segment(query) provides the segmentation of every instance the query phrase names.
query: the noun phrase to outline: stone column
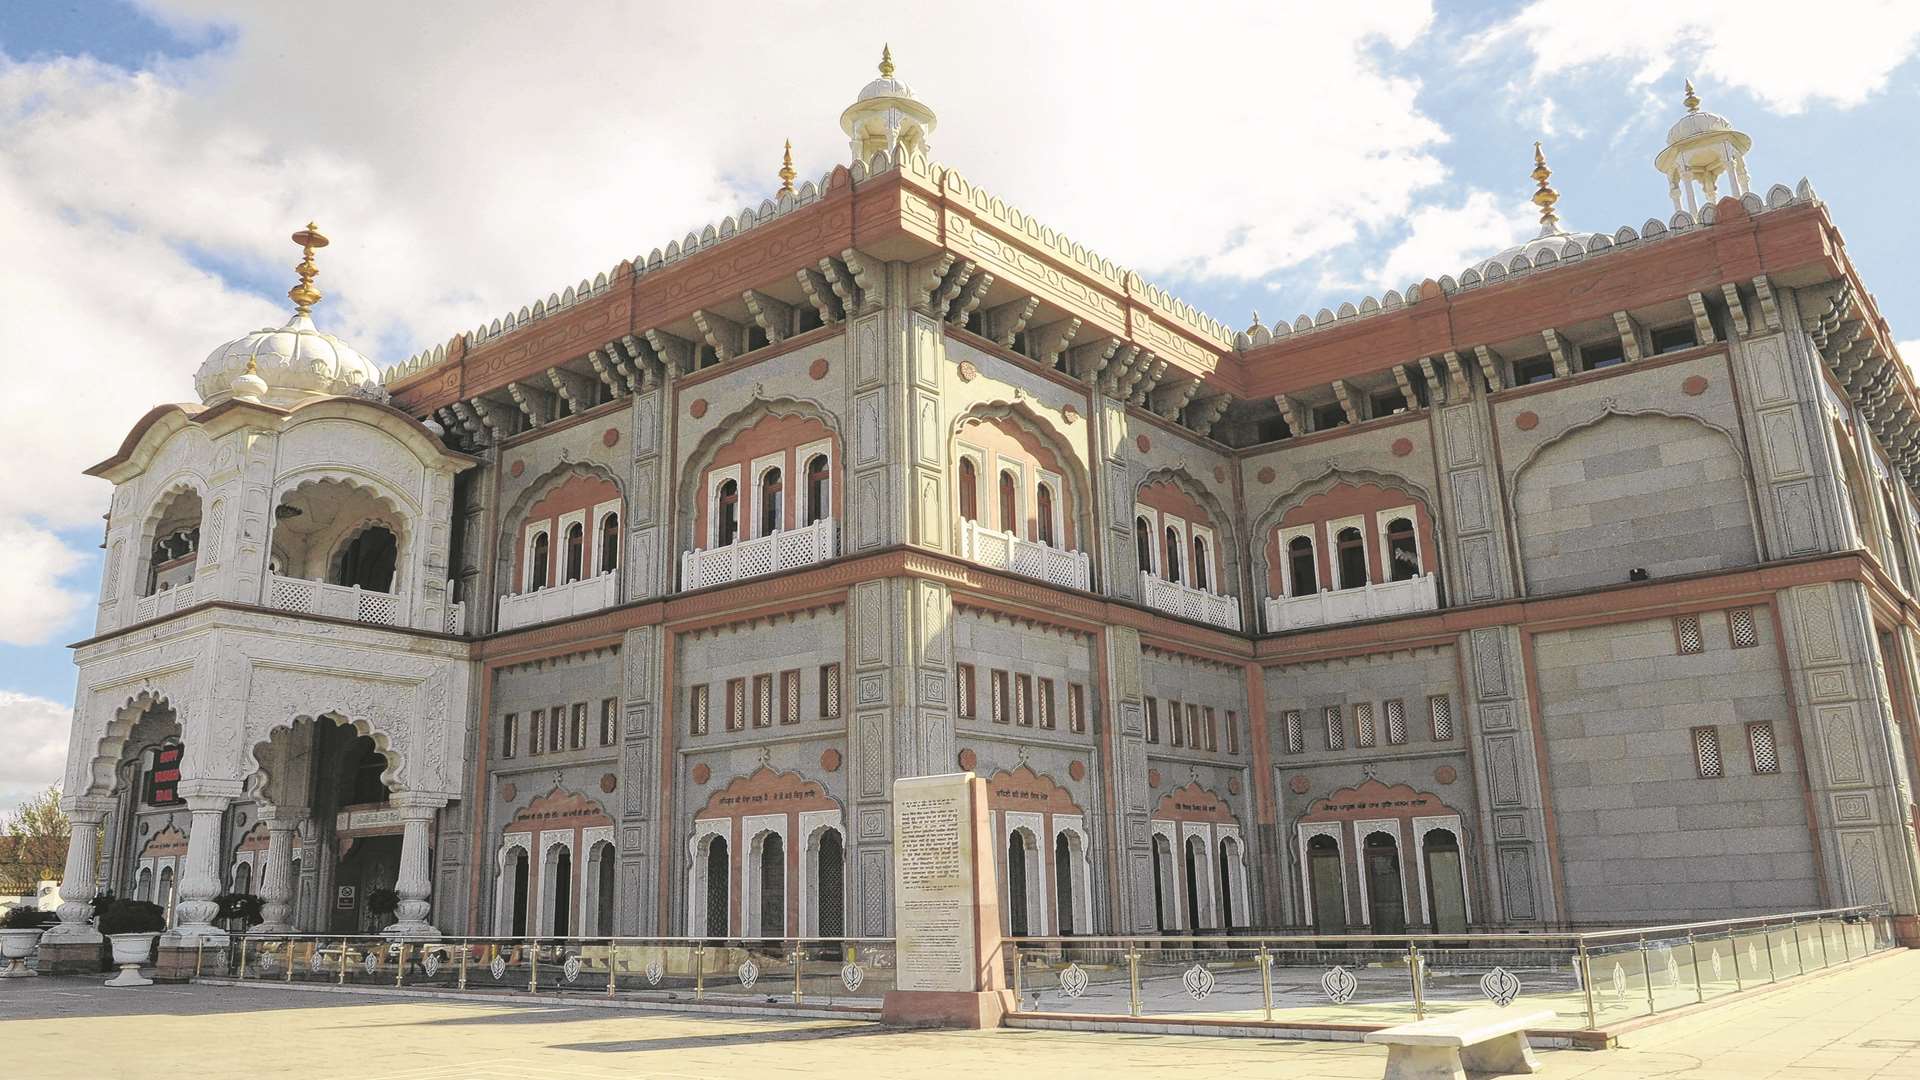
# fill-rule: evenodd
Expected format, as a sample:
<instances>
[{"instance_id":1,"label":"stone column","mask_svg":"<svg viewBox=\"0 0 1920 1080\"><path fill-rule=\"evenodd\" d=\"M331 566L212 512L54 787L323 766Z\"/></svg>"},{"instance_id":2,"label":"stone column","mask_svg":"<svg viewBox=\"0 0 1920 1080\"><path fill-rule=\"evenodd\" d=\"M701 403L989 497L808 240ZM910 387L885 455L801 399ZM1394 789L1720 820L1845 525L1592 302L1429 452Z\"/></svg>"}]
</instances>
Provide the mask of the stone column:
<instances>
[{"instance_id":1,"label":"stone column","mask_svg":"<svg viewBox=\"0 0 1920 1080\"><path fill-rule=\"evenodd\" d=\"M92 909L89 902L96 894L95 866L98 858L98 841L100 827L108 812L105 808L75 804L66 811L72 828L61 887L63 902L58 910L60 922L45 933L43 941L49 943L80 944L98 944L103 938L91 923Z\"/></svg>"},{"instance_id":2,"label":"stone column","mask_svg":"<svg viewBox=\"0 0 1920 1080\"><path fill-rule=\"evenodd\" d=\"M224 795L193 795L186 798L191 817L187 853L179 884L179 899L176 905L176 925L163 939L164 946L201 944L224 946L228 940L227 932L212 923L219 913L214 898L221 892L220 853L224 813L232 799Z\"/></svg>"},{"instance_id":3,"label":"stone column","mask_svg":"<svg viewBox=\"0 0 1920 1080\"><path fill-rule=\"evenodd\" d=\"M296 886L292 878L292 848L299 815L284 809L262 807L269 831L269 845L259 887L259 895L263 901L263 921L252 930L256 933L295 933L291 908Z\"/></svg>"},{"instance_id":4,"label":"stone column","mask_svg":"<svg viewBox=\"0 0 1920 1080\"><path fill-rule=\"evenodd\" d=\"M399 898L396 914L398 921L384 932L389 935L411 938L438 938L441 934L427 920L431 910L431 878L429 867L430 823L439 807L431 804L396 800L403 819L402 849L395 889Z\"/></svg>"}]
</instances>

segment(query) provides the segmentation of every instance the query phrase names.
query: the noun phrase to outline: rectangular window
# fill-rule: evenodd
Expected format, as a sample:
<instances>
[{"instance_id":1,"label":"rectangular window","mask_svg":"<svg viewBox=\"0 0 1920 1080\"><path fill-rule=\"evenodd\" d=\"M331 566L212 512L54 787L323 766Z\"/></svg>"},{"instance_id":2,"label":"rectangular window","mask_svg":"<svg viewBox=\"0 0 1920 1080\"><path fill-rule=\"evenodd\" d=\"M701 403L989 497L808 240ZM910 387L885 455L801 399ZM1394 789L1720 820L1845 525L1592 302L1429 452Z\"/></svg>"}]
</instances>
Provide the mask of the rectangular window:
<instances>
[{"instance_id":1,"label":"rectangular window","mask_svg":"<svg viewBox=\"0 0 1920 1080\"><path fill-rule=\"evenodd\" d=\"M1403 700L1396 699L1384 702L1386 741L1389 745L1404 745L1407 740L1407 726L1405 706Z\"/></svg>"},{"instance_id":2,"label":"rectangular window","mask_svg":"<svg viewBox=\"0 0 1920 1080\"><path fill-rule=\"evenodd\" d=\"M840 667L839 663L830 663L820 667L820 690L821 716L825 719L834 719L841 717L841 700Z\"/></svg>"},{"instance_id":3,"label":"rectangular window","mask_svg":"<svg viewBox=\"0 0 1920 1080\"><path fill-rule=\"evenodd\" d=\"M1656 329L1651 332L1651 343L1653 355L1658 355L1694 347L1698 343L1694 325L1689 322L1669 327Z\"/></svg>"},{"instance_id":4,"label":"rectangular window","mask_svg":"<svg viewBox=\"0 0 1920 1080\"><path fill-rule=\"evenodd\" d=\"M797 668L781 672L781 698L780 721L783 725L799 723L801 714L801 673Z\"/></svg>"},{"instance_id":5,"label":"rectangular window","mask_svg":"<svg viewBox=\"0 0 1920 1080\"><path fill-rule=\"evenodd\" d=\"M1512 366L1515 385L1522 386L1554 379L1555 372L1550 356L1541 356L1527 359L1514 361Z\"/></svg>"},{"instance_id":6,"label":"rectangular window","mask_svg":"<svg viewBox=\"0 0 1920 1080\"><path fill-rule=\"evenodd\" d=\"M1304 753L1304 741L1302 717L1300 710L1286 710L1283 715L1285 732L1286 752L1292 754Z\"/></svg>"},{"instance_id":7,"label":"rectangular window","mask_svg":"<svg viewBox=\"0 0 1920 1080\"><path fill-rule=\"evenodd\" d=\"M1083 685L1069 682L1067 690L1067 704L1069 716L1069 732L1077 734L1084 733L1086 729L1085 694Z\"/></svg>"},{"instance_id":8,"label":"rectangular window","mask_svg":"<svg viewBox=\"0 0 1920 1080\"><path fill-rule=\"evenodd\" d=\"M587 706L585 702L573 704L571 712L570 749L582 749L586 744L587 714Z\"/></svg>"},{"instance_id":9,"label":"rectangular window","mask_svg":"<svg viewBox=\"0 0 1920 1080\"><path fill-rule=\"evenodd\" d=\"M1683 655L1704 653L1704 641L1698 615L1683 615L1675 618L1674 626L1678 652Z\"/></svg>"},{"instance_id":10,"label":"rectangular window","mask_svg":"<svg viewBox=\"0 0 1920 1080\"><path fill-rule=\"evenodd\" d=\"M1700 778L1719 778L1724 776L1724 766L1717 731L1713 726L1692 728L1691 736L1696 764L1697 773Z\"/></svg>"},{"instance_id":11,"label":"rectangular window","mask_svg":"<svg viewBox=\"0 0 1920 1080\"><path fill-rule=\"evenodd\" d=\"M1354 714L1356 729L1356 745L1361 748L1371 748L1376 746L1377 741L1373 705L1367 701L1354 705Z\"/></svg>"},{"instance_id":12,"label":"rectangular window","mask_svg":"<svg viewBox=\"0 0 1920 1080\"><path fill-rule=\"evenodd\" d=\"M1450 700L1446 695L1429 696L1430 729L1433 740L1439 742L1451 741L1454 737L1455 732Z\"/></svg>"},{"instance_id":13,"label":"rectangular window","mask_svg":"<svg viewBox=\"0 0 1920 1080\"><path fill-rule=\"evenodd\" d=\"M561 705L556 705L550 708L548 715L548 749L554 752L562 751L567 748L566 737L566 707Z\"/></svg>"},{"instance_id":14,"label":"rectangular window","mask_svg":"<svg viewBox=\"0 0 1920 1080\"><path fill-rule=\"evenodd\" d=\"M1203 739L1200 706L1194 703L1188 703L1186 707L1188 732L1188 746L1196 751L1203 748Z\"/></svg>"},{"instance_id":15,"label":"rectangular window","mask_svg":"<svg viewBox=\"0 0 1920 1080\"><path fill-rule=\"evenodd\" d=\"M1772 725L1766 722L1749 723L1746 728L1753 770L1757 774L1775 774L1781 771L1779 758Z\"/></svg>"},{"instance_id":16,"label":"rectangular window","mask_svg":"<svg viewBox=\"0 0 1920 1080\"><path fill-rule=\"evenodd\" d=\"M1734 648L1745 648L1758 646L1759 641L1753 609L1748 608L1731 609L1728 616L1731 643Z\"/></svg>"},{"instance_id":17,"label":"rectangular window","mask_svg":"<svg viewBox=\"0 0 1920 1080\"><path fill-rule=\"evenodd\" d=\"M759 728L767 728L773 726L773 680L771 674L759 674L754 676L753 684L754 696L754 727Z\"/></svg>"},{"instance_id":18,"label":"rectangular window","mask_svg":"<svg viewBox=\"0 0 1920 1080\"><path fill-rule=\"evenodd\" d=\"M1341 750L1345 748L1345 733L1342 706L1326 706L1324 711L1326 746L1328 750Z\"/></svg>"},{"instance_id":19,"label":"rectangular window","mask_svg":"<svg viewBox=\"0 0 1920 1080\"><path fill-rule=\"evenodd\" d=\"M541 709L530 710L529 718L530 736L530 754L535 755L542 754L545 750L545 711Z\"/></svg>"},{"instance_id":20,"label":"rectangular window","mask_svg":"<svg viewBox=\"0 0 1920 1080\"><path fill-rule=\"evenodd\" d=\"M969 719L976 718L976 706L975 667L971 664L956 664L956 705L959 717Z\"/></svg>"},{"instance_id":21,"label":"rectangular window","mask_svg":"<svg viewBox=\"0 0 1920 1080\"><path fill-rule=\"evenodd\" d=\"M1239 751L1238 726L1237 713L1233 710L1227 710L1225 717L1225 721L1227 744L1227 752L1231 755L1237 755Z\"/></svg>"},{"instance_id":22,"label":"rectangular window","mask_svg":"<svg viewBox=\"0 0 1920 1080\"><path fill-rule=\"evenodd\" d=\"M1008 673L1003 670L993 670L990 675L990 717L993 723L1005 724L1009 722L1009 682Z\"/></svg>"},{"instance_id":23,"label":"rectangular window","mask_svg":"<svg viewBox=\"0 0 1920 1080\"><path fill-rule=\"evenodd\" d=\"M1206 738L1206 748L1210 751L1218 751L1218 729L1215 708L1206 706L1203 710L1204 718L1204 730Z\"/></svg>"},{"instance_id":24,"label":"rectangular window","mask_svg":"<svg viewBox=\"0 0 1920 1080\"><path fill-rule=\"evenodd\" d=\"M1032 726L1034 722L1034 702L1032 676L1023 673L1016 676L1016 683L1018 694L1015 704L1015 722L1021 726Z\"/></svg>"},{"instance_id":25,"label":"rectangular window","mask_svg":"<svg viewBox=\"0 0 1920 1080\"><path fill-rule=\"evenodd\" d=\"M693 735L705 735L709 729L710 685L702 684L691 687L689 707L689 732Z\"/></svg>"},{"instance_id":26,"label":"rectangular window","mask_svg":"<svg viewBox=\"0 0 1920 1080\"><path fill-rule=\"evenodd\" d=\"M1313 407L1311 411L1313 430L1317 432L1343 426L1347 423L1347 417L1343 407L1337 402L1332 404Z\"/></svg>"},{"instance_id":27,"label":"rectangular window","mask_svg":"<svg viewBox=\"0 0 1920 1080\"><path fill-rule=\"evenodd\" d=\"M1160 730L1158 700L1150 696L1145 698L1146 728L1147 743L1158 744L1160 740Z\"/></svg>"},{"instance_id":28,"label":"rectangular window","mask_svg":"<svg viewBox=\"0 0 1920 1080\"><path fill-rule=\"evenodd\" d=\"M600 746L610 746L615 743L617 735L618 711L618 698L605 698L601 703L600 728Z\"/></svg>"},{"instance_id":29,"label":"rectangular window","mask_svg":"<svg viewBox=\"0 0 1920 1080\"><path fill-rule=\"evenodd\" d=\"M517 752L518 730L518 715L513 713L504 715L501 734L500 751L499 757L507 759L515 758Z\"/></svg>"},{"instance_id":30,"label":"rectangular window","mask_svg":"<svg viewBox=\"0 0 1920 1080\"><path fill-rule=\"evenodd\" d=\"M745 678L734 678L727 681L726 730L731 731L744 730L746 721L746 698L747 690Z\"/></svg>"},{"instance_id":31,"label":"rectangular window","mask_svg":"<svg viewBox=\"0 0 1920 1080\"><path fill-rule=\"evenodd\" d=\"M1579 346L1581 371L1590 371L1621 364L1625 359L1624 346L1620 340L1614 339L1608 341Z\"/></svg>"},{"instance_id":32,"label":"rectangular window","mask_svg":"<svg viewBox=\"0 0 1920 1080\"><path fill-rule=\"evenodd\" d=\"M1168 710L1168 727L1170 738L1170 745L1177 748L1185 746L1184 716L1181 704L1177 701L1169 701Z\"/></svg>"},{"instance_id":33,"label":"rectangular window","mask_svg":"<svg viewBox=\"0 0 1920 1080\"><path fill-rule=\"evenodd\" d=\"M1055 729L1055 685L1052 679L1040 678L1038 686L1038 694L1039 728L1048 729Z\"/></svg>"}]
</instances>

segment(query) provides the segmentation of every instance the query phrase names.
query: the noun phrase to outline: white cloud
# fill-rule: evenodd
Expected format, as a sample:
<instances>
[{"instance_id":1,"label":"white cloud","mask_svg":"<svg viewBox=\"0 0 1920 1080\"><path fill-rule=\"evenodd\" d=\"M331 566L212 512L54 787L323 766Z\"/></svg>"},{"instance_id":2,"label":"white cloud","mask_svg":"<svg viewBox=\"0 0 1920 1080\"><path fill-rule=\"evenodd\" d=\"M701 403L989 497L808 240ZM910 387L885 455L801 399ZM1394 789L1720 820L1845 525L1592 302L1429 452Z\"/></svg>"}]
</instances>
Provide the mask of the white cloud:
<instances>
[{"instance_id":1,"label":"white cloud","mask_svg":"<svg viewBox=\"0 0 1920 1080\"><path fill-rule=\"evenodd\" d=\"M1536 231L1537 213L1527 204L1507 205L1487 191L1473 191L1457 206L1425 205L1409 215L1409 232L1368 276L1371 283L1382 288L1405 289L1410 283L1447 273L1456 275L1476 258L1483 258L1530 237Z\"/></svg>"},{"instance_id":2,"label":"white cloud","mask_svg":"<svg viewBox=\"0 0 1920 1080\"><path fill-rule=\"evenodd\" d=\"M27 798L62 779L71 723L71 707L48 699L9 691L0 691L0 744L7 747L6 754L0 754L0 813L12 810Z\"/></svg>"},{"instance_id":3,"label":"white cloud","mask_svg":"<svg viewBox=\"0 0 1920 1080\"><path fill-rule=\"evenodd\" d=\"M91 594L62 586L60 580L84 563L84 555L64 545L57 535L16 520L0 519L0 550L7 551L6 572L0 575L0 611L6 614L0 621L0 644L21 645L42 644L69 624Z\"/></svg>"},{"instance_id":4,"label":"white cloud","mask_svg":"<svg viewBox=\"0 0 1920 1080\"><path fill-rule=\"evenodd\" d=\"M1775 111L1795 114L1818 102L1853 107L1886 87L1888 76L1920 47L1920 5L1908 0L1832 0L1788 18L1743 0L1618 0L1600 5L1587 0L1537 0L1484 35L1468 60L1496 44L1517 39L1533 54L1532 75L1536 81L1567 76L1600 62L1633 68L1632 82L1644 86L1664 79L1672 84L1660 90L1677 115L1682 77L1692 76L1711 108L1715 90L1730 87L1753 95Z\"/></svg>"}]
</instances>

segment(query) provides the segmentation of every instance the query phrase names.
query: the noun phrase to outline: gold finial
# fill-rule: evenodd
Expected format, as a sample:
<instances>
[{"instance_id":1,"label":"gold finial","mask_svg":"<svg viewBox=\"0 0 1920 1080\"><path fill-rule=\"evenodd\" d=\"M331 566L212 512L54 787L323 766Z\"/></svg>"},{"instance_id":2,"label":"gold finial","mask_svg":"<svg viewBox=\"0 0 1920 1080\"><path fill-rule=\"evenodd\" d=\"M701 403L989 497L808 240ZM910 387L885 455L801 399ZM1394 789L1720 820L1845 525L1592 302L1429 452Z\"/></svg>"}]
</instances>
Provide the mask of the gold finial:
<instances>
[{"instance_id":1,"label":"gold finial","mask_svg":"<svg viewBox=\"0 0 1920 1080\"><path fill-rule=\"evenodd\" d=\"M1534 146L1535 167L1530 174L1538 186L1532 197L1532 202L1540 207L1541 236L1559 232L1558 219L1554 209L1560 195L1548 184L1551 172L1545 160L1541 142L1535 141Z\"/></svg>"},{"instance_id":2,"label":"gold finial","mask_svg":"<svg viewBox=\"0 0 1920 1080\"><path fill-rule=\"evenodd\" d=\"M1683 102L1689 113L1697 112L1701 103L1689 78L1685 82L1685 95Z\"/></svg>"},{"instance_id":3,"label":"gold finial","mask_svg":"<svg viewBox=\"0 0 1920 1080\"><path fill-rule=\"evenodd\" d=\"M329 239L319 232L316 225L310 221L304 229L292 234L291 239L302 247L303 257L295 269L301 281L286 294L294 301L298 315L310 315L311 306L322 299L322 294L312 285L313 279L319 274L313 259L315 250L329 245Z\"/></svg>"},{"instance_id":4,"label":"gold finial","mask_svg":"<svg viewBox=\"0 0 1920 1080\"><path fill-rule=\"evenodd\" d=\"M782 168L777 172L782 182L778 194L790 194L794 193L793 181L797 175L793 165L791 150L791 142L789 138L785 143Z\"/></svg>"},{"instance_id":5,"label":"gold finial","mask_svg":"<svg viewBox=\"0 0 1920 1080\"><path fill-rule=\"evenodd\" d=\"M883 44L883 54L878 69L883 78L892 78L895 70L890 51L890 45Z\"/></svg>"}]
</instances>

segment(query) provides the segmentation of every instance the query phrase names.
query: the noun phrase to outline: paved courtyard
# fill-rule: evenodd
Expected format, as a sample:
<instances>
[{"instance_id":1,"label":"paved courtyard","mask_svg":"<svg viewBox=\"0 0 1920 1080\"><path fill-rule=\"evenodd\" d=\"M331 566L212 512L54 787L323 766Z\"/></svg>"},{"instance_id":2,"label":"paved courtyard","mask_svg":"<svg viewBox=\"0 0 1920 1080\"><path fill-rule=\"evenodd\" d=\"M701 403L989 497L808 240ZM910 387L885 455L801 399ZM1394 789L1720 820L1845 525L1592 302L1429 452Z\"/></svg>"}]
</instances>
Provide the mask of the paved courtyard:
<instances>
[{"instance_id":1,"label":"paved courtyard","mask_svg":"<svg viewBox=\"0 0 1920 1080\"><path fill-rule=\"evenodd\" d=\"M1306 1079L1380 1077L1385 1053L1373 1048L1339 1043L1044 1031L902 1032L853 1021L772 1019L495 1002L473 1003L335 994L271 987L158 986L137 990L106 990L97 979L44 978L0 983L0 1076L30 1080L172 1074L210 1080L328 1075L380 1080L487 1078L855 1076L877 1078L947 1078L963 1070L993 1077L1273 1076ZM1920 1080L1920 952L1910 952L1629 1034L1616 1051L1546 1051L1544 1077L1598 1080L1663 1077L1697 1080Z\"/></svg>"}]
</instances>

